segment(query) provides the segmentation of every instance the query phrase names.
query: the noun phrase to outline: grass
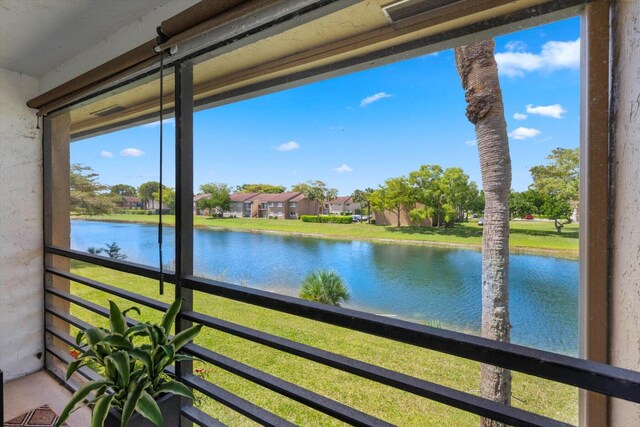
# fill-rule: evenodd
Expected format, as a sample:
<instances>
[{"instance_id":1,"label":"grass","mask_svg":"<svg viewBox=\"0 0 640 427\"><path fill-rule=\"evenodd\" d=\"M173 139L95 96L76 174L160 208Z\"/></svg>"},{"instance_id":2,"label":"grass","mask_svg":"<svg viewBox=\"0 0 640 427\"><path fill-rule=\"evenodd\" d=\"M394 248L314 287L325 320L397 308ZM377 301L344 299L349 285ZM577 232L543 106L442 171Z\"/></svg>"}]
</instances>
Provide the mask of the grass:
<instances>
[{"instance_id":1,"label":"grass","mask_svg":"<svg viewBox=\"0 0 640 427\"><path fill-rule=\"evenodd\" d=\"M194 309L205 314L370 363L477 395L479 388L479 364L474 362L365 334L194 291ZM204 329L196 343L224 355L395 424L407 426L478 426L478 417L420 397L349 374L214 330ZM213 366L196 362L197 373L207 380L260 406L296 424L318 426L337 426L343 423L294 401ZM575 388L514 372L513 387L513 405L573 424L577 424L578 392ZM164 296L157 295L158 284L151 280L73 261L72 272L169 303L174 295L172 286L168 285ZM203 396L199 396L197 404L201 409L228 425L242 426L255 424L243 416ZM72 293L107 308L109 298L124 308L132 303L73 282ZM95 325L107 326L107 319L72 304L71 313ZM162 313L142 307L141 319L158 321Z\"/></svg>"},{"instance_id":2,"label":"grass","mask_svg":"<svg viewBox=\"0 0 640 427\"><path fill-rule=\"evenodd\" d=\"M196 216L193 224L198 227L259 232L275 232L310 235L321 237L385 241L385 242L462 245L472 247L480 247L482 243L482 227L478 226L476 220L458 224L450 228L416 227L399 227L363 224L341 224L307 223L302 221L237 218L215 218ZM577 257L578 245L578 224L566 224L561 234L557 233L552 221L510 221L510 243L512 250L556 252L565 257ZM113 214L110 215L77 217L84 219L145 223L157 223L158 215ZM169 225L174 224L175 216L165 215L162 221Z\"/></svg>"}]
</instances>

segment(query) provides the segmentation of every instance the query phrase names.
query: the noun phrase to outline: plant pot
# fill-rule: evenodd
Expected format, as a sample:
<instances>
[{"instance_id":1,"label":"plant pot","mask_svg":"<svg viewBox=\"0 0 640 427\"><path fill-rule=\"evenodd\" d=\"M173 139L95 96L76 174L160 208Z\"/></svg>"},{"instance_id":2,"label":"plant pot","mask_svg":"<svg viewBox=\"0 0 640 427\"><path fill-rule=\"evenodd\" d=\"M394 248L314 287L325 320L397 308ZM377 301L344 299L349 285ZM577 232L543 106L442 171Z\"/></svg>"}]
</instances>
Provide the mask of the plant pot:
<instances>
[{"instance_id":1,"label":"plant pot","mask_svg":"<svg viewBox=\"0 0 640 427\"><path fill-rule=\"evenodd\" d=\"M161 411L163 419L163 427L178 427L180 419L181 397L182 396L170 394L163 394L156 401ZM121 423L121 411L112 408L109 413L105 421L104 427L120 427ZM153 423L135 411L134 415L129 419L128 426L143 427L156 427Z\"/></svg>"}]
</instances>

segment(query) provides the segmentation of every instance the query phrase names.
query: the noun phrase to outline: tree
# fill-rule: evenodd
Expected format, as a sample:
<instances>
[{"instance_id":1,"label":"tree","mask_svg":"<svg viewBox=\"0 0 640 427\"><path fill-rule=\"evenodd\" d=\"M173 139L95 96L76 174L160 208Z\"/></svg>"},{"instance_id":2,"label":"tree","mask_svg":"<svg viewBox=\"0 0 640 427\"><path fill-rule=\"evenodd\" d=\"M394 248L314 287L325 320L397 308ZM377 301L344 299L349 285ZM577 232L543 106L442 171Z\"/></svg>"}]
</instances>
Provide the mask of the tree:
<instances>
[{"instance_id":1,"label":"tree","mask_svg":"<svg viewBox=\"0 0 640 427\"><path fill-rule=\"evenodd\" d=\"M76 213L88 215L98 215L111 213L116 206L116 201L114 197L108 193L109 187L98 182L99 175L94 172L92 168L81 164L72 164L70 168L70 210Z\"/></svg>"},{"instance_id":2,"label":"tree","mask_svg":"<svg viewBox=\"0 0 640 427\"><path fill-rule=\"evenodd\" d=\"M482 214L484 211L485 200L483 191L478 189L477 184L473 181L471 181L469 187L470 196L467 205L467 212Z\"/></svg>"},{"instance_id":3,"label":"tree","mask_svg":"<svg viewBox=\"0 0 640 427\"><path fill-rule=\"evenodd\" d=\"M441 166L437 165L422 165L418 171L410 172L408 182L411 186L413 190L415 201L423 205L423 207L412 209L409 214L412 221L419 222L429 219L434 226L439 226L443 213L444 195L441 180L443 171Z\"/></svg>"},{"instance_id":4,"label":"tree","mask_svg":"<svg viewBox=\"0 0 640 427\"><path fill-rule=\"evenodd\" d=\"M443 171L440 165L422 165L418 171L411 172L409 176L409 182L414 189L416 201L424 206L410 210L410 216L413 221L420 222L429 218L434 226L452 226L454 222L463 220L465 214L471 207L477 197L478 192L476 184L470 181L468 177L461 168L449 168Z\"/></svg>"},{"instance_id":5,"label":"tree","mask_svg":"<svg viewBox=\"0 0 640 427\"><path fill-rule=\"evenodd\" d=\"M137 190L138 196L141 200L147 209L150 202L157 200L157 196L154 196L154 193L157 194L159 193L160 183L156 181L151 181L143 183L139 186ZM163 193L166 188L163 184Z\"/></svg>"},{"instance_id":6,"label":"tree","mask_svg":"<svg viewBox=\"0 0 640 427\"><path fill-rule=\"evenodd\" d=\"M305 183L296 184L292 187L292 191L302 192L307 199L313 202L316 202L318 207L318 215L320 215L321 209L324 202L328 202L336 199L338 194L338 190L334 188L328 188L324 182L319 180L309 181Z\"/></svg>"},{"instance_id":7,"label":"tree","mask_svg":"<svg viewBox=\"0 0 640 427\"><path fill-rule=\"evenodd\" d=\"M170 214L175 214L175 190L170 187L163 187L162 201L161 205L164 209L168 209ZM160 200L159 192L153 192L153 200Z\"/></svg>"},{"instance_id":8,"label":"tree","mask_svg":"<svg viewBox=\"0 0 640 427\"><path fill-rule=\"evenodd\" d=\"M236 187L236 192L249 193L260 193L275 194L284 192L286 190L286 186L265 184L258 183L256 184L245 184Z\"/></svg>"},{"instance_id":9,"label":"tree","mask_svg":"<svg viewBox=\"0 0 640 427\"><path fill-rule=\"evenodd\" d=\"M521 217L527 214L545 214L543 206L545 199L544 195L536 190L530 188L526 191L520 192L511 191L509 197L509 204L510 212L512 217Z\"/></svg>"},{"instance_id":10,"label":"tree","mask_svg":"<svg viewBox=\"0 0 640 427\"><path fill-rule=\"evenodd\" d=\"M530 214L537 213L537 208L525 197L525 192L521 192L511 191L509 195L509 209L511 217L521 217L525 215Z\"/></svg>"},{"instance_id":11,"label":"tree","mask_svg":"<svg viewBox=\"0 0 640 427\"><path fill-rule=\"evenodd\" d=\"M456 66L461 79L467 105L466 116L475 127L485 201L482 253L482 337L506 342L510 342L509 296L508 282L509 262L509 212L508 199L511 186L511 164L506 123L497 66L494 55L495 45L494 40L486 40L454 48ZM481 364L481 396L505 404L511 404L511 374L509 370L491 365ZM497 426L502 424L482 417L481 426Z\"/></svg>"},{"instance_id":12,"label":"tree","mask_svg":"<svg viewBox=\"0 0 640 427\"><path fill-rule=\"evenodd\" d=\"M465 174L462 168L454 167L445 170L442 177L441 184L445 202L443 206L445 225L452 226L454 221L462 221L465 217L465 213L469 210L478 192L476 183L469 181L469 176Z\"/></svg>"},{"instance_id":13,"label":"tree","mask_svg":"<svg viewBox=\"0 0 640 427\"><path fill-rule=\"evenodd\" d=\"M198 203L200 209L209 209L212 215L218 214L219 216L223 212L229 210L231 189L227 184L221 183L208 183L200 186L200 192L209 194L209 197L201 199Z\"/></svg>"},{"instance_id":14,"label":"tree","mask_svg":"<svg viewBox=\"0 0 640 427\"><path fill-rule=\"evenodd\" d=\"M369 187L364 190L355 189L351 197L354 202L366 206L367 212L368 221L370 224L371 218L371 204L370 200L371 194L375 191Z\"/></svg>"},{"instance_id":15,"label":"tree","mask_svg":"<svg viewBox=\"0 0 640 427\"><path fill-rule=\"evenodd\" d=\"M372 201L378 210L390 210L395 212L397 216L397 227L400 227L401 213L403 208L407 209L415 205L415 193L406 177L401 177L386 179L385 185L372 195Z\"/></svg>"},{"instance_id":16,"label":"tree","mask_svg":"<svg viewBox=\"0 0 640 427\"><path fill-rule=\"evenodd\" d=\"M134 197L138 194L136 188L130 185L124 184L117 184L110 187L110 192L111 194L123 197Z\"/></svg>"},{"instance_id":17,"label":"tree","mask_svg":"<svg viewBox=\"0 0 640 427\"><path fill-rule=\"evenodd\" d=\"M548 165L535 166L530 169L533 181L532 188L540 192L545 197L546 214L554 218L554 220L559 234L563 225L557 220L563 217L569 217L572 210L570 205L577 206L579 198L579 148L571 149L555 148L547 158L550 161Z\"/></svg>"},{"instance_id":18,"label":"tree","mask_svg":"<svg viewBox=\"0 0 640 427\"><path fill-rule=\"evenodd\" d=\"M128 258L128 256L124 254L121 253L121 248L116 244L118 243L114 242L109 244L109 243L105 244L105 248L102 251L106 253L109 258L116 259L124 260L124 259Z\"/></svg>"},{"instance_id":19,"label":"tree","mask_svg":"<svg viewBox=\"0 0 640 427\"><path fill-rule=\"evenodd\" d=\"M322 270L318 270L308 274L302 283L299 296L303 299L336 306L340 306L340 303L349 301L350 297L348 289L341 277L336 273L332 271Z\"/></svg>"}]
</instances>

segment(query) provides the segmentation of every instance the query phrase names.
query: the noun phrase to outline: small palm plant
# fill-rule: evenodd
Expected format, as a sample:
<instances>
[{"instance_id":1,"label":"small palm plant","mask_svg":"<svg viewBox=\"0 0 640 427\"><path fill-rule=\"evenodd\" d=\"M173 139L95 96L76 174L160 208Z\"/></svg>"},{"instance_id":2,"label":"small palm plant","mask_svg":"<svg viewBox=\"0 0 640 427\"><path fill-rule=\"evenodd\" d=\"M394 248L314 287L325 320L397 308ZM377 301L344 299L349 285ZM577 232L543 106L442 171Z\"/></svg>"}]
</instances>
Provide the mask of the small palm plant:
<instances>
[{"instance_id":1,"label":"small palm plant","mask_svg":"<svg viewBox=\"0 0 640 427\"><path fill-rule=\"evenodd\" d=\"M56 426L62 425L66 420L75 406L87 399L88 405L92 407L92 426L102 426L111 407L118 408L121 412L121 425L125 427L131 417L136 411L159 427L163 425L162 415L156 400L160 396L166 393L179 395L194 399L191 390L181 383L174 380L165 373L165 368L176 361L193 360L191 357L177 352L199 334L202 325L197 325L180 332L170 339L170 333L182 303L182 299L176 299L164 315L160 324L140 323L134 326L128 326L125 319L127 312L132 310L140 314L136 306L122 312L114 302L110 301L110 328L90 328L79 332L75 340L78 345L87 344L80 356L67 367L67 380L81 367L88 364L102 367L104 380L88 382L78 389L62 412Z\"/></svg>"},{"instance_id":2,"label":"small palm plant","mask_svg":"<svg viewBox=\"0 0 640 427\"><path fill-rule=\"evenodd\" d=\"M348 288L340 276L335 272L327 270L318 270L307 275L302 283L299 296L304 299L336 306L340 306L340 302L348 302L350 298Z\"/></svg>"}]
</instances>

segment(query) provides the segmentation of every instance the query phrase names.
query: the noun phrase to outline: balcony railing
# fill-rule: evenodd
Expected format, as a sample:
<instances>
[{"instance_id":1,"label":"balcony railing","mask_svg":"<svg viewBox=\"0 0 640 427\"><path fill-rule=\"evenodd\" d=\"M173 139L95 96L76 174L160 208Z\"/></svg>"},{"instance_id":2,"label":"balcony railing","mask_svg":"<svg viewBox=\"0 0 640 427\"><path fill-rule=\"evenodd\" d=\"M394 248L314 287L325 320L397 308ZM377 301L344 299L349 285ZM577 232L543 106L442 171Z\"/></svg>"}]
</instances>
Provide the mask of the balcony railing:
<instances>
[{"instance_id":1,"label":"balcony railing","mask_svg":"<svg viewBox=\"0 0 640 427\"><path fill-rule=\"evenodd\" d=\"M497 366L629 401L640 403L640 373L595 362L511 344L498 342L467 334L445 330L339 307L330 306L214 280L185 276L179 282L174 274L167 274L164 280L184 288L305 318L483 363ZM185 304L186 308L179 315L180 320L194 323L355 375L465 411L512 425L527 426L563 426L568 424L537 414L375 365L240 325L189 309L192 304ZM376 417L220 354L209 348L190 343L182 351L213 365L349 424L360 426L392 425ZM288 421L195 375L183 366L172 371L185 384L262 425L276 426L293 425ZM47 245L45 253L155 280L161 275L158 269L123 261L118 261L77 251ZM83 285L155 310L167 310L166 303L48 265L46 269L47 274ZM46 294L108 318L108 309L63 290L47 286ZM194 406L186 405L180 410L183 416L201 426L223 425L218 421ZM69 325L85 329L89 324L52 304L47 297L46 312ZM45 331L71 348L79 349L71 335L58 327L48 324ZM73 360L66 348L48 343L47 353L66 364ZM79 374L94 380L99 375L85 366Z\"/></svg>"}]
</instances>

